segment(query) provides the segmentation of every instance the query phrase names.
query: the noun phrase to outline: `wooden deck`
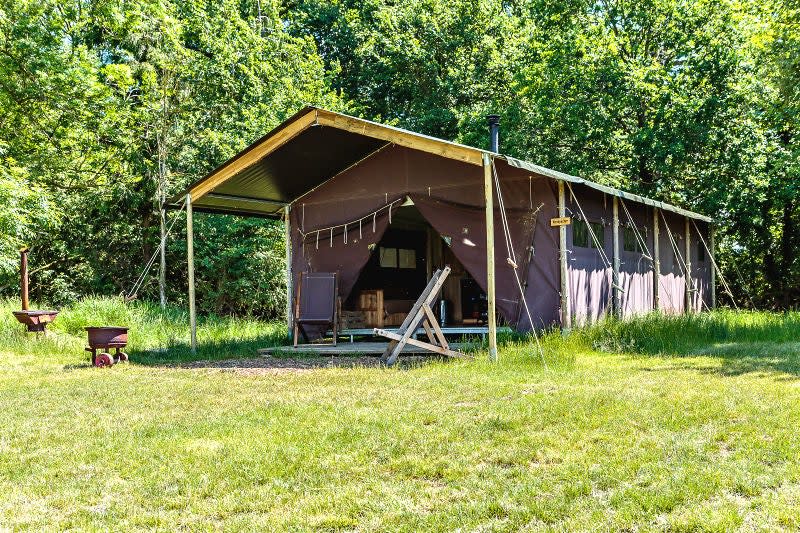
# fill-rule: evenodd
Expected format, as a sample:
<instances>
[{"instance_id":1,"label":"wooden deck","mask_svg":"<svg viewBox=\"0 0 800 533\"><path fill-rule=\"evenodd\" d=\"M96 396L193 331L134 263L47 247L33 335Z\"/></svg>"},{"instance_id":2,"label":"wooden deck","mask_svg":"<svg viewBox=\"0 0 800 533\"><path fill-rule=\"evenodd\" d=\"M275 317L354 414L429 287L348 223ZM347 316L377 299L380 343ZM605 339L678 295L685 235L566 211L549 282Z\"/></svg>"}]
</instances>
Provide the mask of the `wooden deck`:
<instances>
[{"instance_id":1,"label":"wooden deck","mask_svg":"<svg viewBox=\"0 0 800 533\"><path fill-rule=\"evenodd\" d=\"M440 327L444 335L465 335L480 336L484 341L489 327L482 326L451 326L447 327ZM350 338L350 343L354 342L356 337L375 337L374 328L352 328L339 330L339 337ZM425 331L421 326L411 335L415 338L426 335ZM508 327L497 327L498 333L510 333L512 330ZM387 327L386 329L390 331L396 331L397 327ZM329 337L333 337L333 332L329 331L325 334Z\"/></svg>"},{"instance_id":2,"label":"wooden deck","mask_svg":"<svg viewBox=\"0 0 800 533\"><path fill-rule=\"evenodd\" d=\"M322 356L347 355L370 355L379 356L383 354L387 347L387 342L340 342L335 346L328 344L303 344L296 347L290 346L282 346L259 349L258 353L263 356L270 356L276 354L284 355L301 354L310 354ZM434 356L439 354L411 345L405 345L401 355L429 355ZM469 343L450 343L452 349L460 351L469 347Z\"/></svg>"}]
</instances>

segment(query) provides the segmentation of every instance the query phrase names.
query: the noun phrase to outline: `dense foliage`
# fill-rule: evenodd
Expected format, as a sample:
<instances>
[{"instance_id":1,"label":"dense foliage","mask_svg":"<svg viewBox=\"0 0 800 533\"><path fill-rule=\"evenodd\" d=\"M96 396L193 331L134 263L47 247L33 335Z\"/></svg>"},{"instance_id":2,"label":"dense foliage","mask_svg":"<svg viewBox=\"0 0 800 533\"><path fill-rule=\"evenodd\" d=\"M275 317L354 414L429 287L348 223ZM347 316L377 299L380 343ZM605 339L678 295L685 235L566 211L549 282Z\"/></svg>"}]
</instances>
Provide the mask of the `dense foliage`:
<instances>
[{"instance_id":1,"label":"dense foliage","mask_svg":"<svg viewBox=\"0 0 800 533\"><path fill-rule=\"evenodd\" d=\"M784 308L800 303L800 8L796 0L713 1L527 0L410 0L404 3L381 0L222 0L218 1L2 0L0 4L0 291L11 295L16 289L16 247L31 244L34 298L60 304L87 293L126 294L158 246L161 208L167 198L210 170L307 102L479 146L486 145L484 114L495 111L503 114L502 152L682 205L719 218L720 261L740 304ZM280 222L202 215L197 217L198 295L204 312L278 315L284 307L282 262L284 254ZM167 300L179 304L185 295L184 226L180 219L170 236L166 264ZM158 299L157 275L150 275L138 295Z\"/></svg>"}]
</instances>

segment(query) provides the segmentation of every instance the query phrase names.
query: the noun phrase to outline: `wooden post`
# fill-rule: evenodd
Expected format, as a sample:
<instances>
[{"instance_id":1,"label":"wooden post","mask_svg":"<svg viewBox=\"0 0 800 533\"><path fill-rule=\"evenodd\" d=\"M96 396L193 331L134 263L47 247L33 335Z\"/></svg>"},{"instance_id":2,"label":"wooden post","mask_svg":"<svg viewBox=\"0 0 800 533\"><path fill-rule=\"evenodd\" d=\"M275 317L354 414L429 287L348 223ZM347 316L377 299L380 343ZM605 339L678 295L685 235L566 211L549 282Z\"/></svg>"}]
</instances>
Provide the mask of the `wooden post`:
<instances>
[{"instance_id":1,"label":"wooden post","mask_svg":"<svg viewBox=\"0 0 800 533\"><path fill-rule=\"evenodd\" d=\"M197 348L196 317L195 292L194 252L193 235L193 213L191 193L188 193L186 199L187 229L187 250L188 272L189 310L191 349L194 354Z\"/></svg>"},{"instance_id":2,"label":"wooden post","mask_svg":"<svg viewBox=\"0 0 800 533\"><path fill-rule=\"evenodd\" d=\"M294 312L293 303L293 282L292 259L292 247L290 213L290 205L286 205L284 209L285 232L286 254L286 296L287 336L291 339L293 330L293 316Z\"/></svg>"},{"instance_id":3,"label":"wooden post","mask_svg":"<svg viewBox=\"0 0 800 533\"><path fill-rule=\"evenodd\" d=\"M21 295L21 309L25 311L29 310L29 285L28 262L28 255L29 249L27 247L20 249L20 257Z\"/></svg>"},{"instance_id":4,"label":"wooden post","mask_svg":"<svg viewBox=\"0 0 800 533\"><path fill-rule=\"evenodd\" d=\"M484 153L483 156L485 204L486 236L487 286L487 296L489 340L489 358L492 362L497 360L496 317L495 271L494 226L493 191L491 159L488 153Z\"/></svg>"},{"instance_id":5,"label":"wooden post","mask_svg":"<svg viewBox=\"0 0 800 533\"><path fill-rule=\"evenodd\" d=\"M692 307L692 286L693 288L692 279L691 244L691 240L690 219L685 216L685 260L686 272L685 295L685 309L686 313L691 313L695 310Z\"/></svg>"},{"instance_id":6,"label":"wooden post","mask_svg":"<svg viewBox=\"0 0 800 533\"><path fill-rule=\"evenodd\" d=\"M561 321L562 329L567 330L571 329L571 313L567 258L567 226L562 224L559 228L559 259L560 265ZM558 181L558 198L559 204L558 209L559 217L566 217L566 205L565 185L563 181Z\"/></svg>"},{"instance_id":7,"label":"wooden post","mask_svg":"<svg viewBox=\"0 0 800 533\"><path fill-rule=\"evenodd\" d=\"M160 304L163 311L166 307L166 258L165 254L166 238L166 215L163 198L162 199L160 209L160 245L159 288Z\"/></svg>"},{"instance_id":8,"label":"wooden post","mask_svg":"<svg viewBox=\"0 0 800 533\"><path fill-rule=\"evenodd\" d=\"M710 288L711 309L716 309L717 305L716 292L716 270L715 247L715 233L714 226L710 223L708 224L709 232L709 262L711 265Z\"/></svg>"},{"instance_id":9,"label":"wooden post","mask_svg":"<svg viewBox=\"0 0 800 533\"><path fill-rule=\"evenodd\" d=\"M654 310L658 311L660 308L660 277L661 273L660 262L660 247L659 212L659 208L653 208L653 265L654 269L653 274L653 289L654 301L653 299Z\"/></svg>"},{"instance_id":10,"label":"wooden post","mask_svg":"<svg viewBox=\"0 0 800 533\"><path fill-rule=\"evenodd\" d=\"M613 200L612 242L613 250L612 292L612 307L615 318L621 318L622 314L620 288L620 247L619 224L619 198L614 195Z\"/></svg>"}]
</instances>

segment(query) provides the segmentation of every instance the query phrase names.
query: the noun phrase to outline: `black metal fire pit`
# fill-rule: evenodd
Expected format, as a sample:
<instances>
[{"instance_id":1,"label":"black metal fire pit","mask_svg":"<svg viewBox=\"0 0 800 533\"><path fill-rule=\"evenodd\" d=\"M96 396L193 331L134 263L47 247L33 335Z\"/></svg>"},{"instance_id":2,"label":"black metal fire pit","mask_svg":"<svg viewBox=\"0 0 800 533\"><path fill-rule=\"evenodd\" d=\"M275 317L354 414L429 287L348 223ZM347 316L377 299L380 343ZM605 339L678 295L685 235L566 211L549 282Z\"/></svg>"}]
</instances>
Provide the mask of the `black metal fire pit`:
<instances>
[{"instance_id":1,"label":"black metal fire pit","mask_svg":"<svg viewBox=\"0 0 800 533\"><path fill-rule=\"evenodd\" d=\"M18 321L26 326L28 332L45 332L47 323L53 322L59 311L51 310L29 310L28 285L28 279L27 256L29 251L28 247L20 250L21 291L22 311L14 311L13 314Z\"/></svg>"}]
</instances>

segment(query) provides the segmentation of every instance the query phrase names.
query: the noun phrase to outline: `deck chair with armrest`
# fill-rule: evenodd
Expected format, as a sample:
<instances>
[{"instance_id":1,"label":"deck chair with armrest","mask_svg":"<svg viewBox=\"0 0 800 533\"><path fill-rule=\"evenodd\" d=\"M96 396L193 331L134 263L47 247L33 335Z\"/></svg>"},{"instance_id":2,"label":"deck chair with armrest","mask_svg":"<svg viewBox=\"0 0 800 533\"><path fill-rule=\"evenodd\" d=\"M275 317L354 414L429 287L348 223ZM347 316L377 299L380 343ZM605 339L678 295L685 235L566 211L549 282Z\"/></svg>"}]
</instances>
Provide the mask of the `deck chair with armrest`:
<instances>
[{"instance_id":1,"label":"deck chair with armrest","mask_svg":"<svg viewBox=\"0 0 800 533\"><path fill-rule=\"evenodd\" d=\"M305 342L309 342L309 336L304 327L309 326L324 327L323 332L330 326L333 330L333 345L337 344L339 318L338 317L338 273L316 272L301 272L298 279L297 290L295 301L293 327L294 346L298 346L298 333L303 335Z\"/></svg>"}]
</instances>

